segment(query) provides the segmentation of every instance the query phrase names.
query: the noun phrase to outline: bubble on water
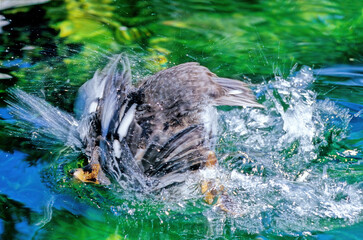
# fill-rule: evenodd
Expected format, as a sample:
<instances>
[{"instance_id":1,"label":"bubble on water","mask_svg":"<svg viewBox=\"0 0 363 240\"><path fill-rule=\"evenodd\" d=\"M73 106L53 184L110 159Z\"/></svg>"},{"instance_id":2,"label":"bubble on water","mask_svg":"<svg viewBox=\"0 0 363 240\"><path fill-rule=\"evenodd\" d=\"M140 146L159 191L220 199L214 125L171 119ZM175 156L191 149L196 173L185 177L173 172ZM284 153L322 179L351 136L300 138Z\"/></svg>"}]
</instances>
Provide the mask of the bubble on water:
<instances>
[{"instance_id":1,"label":"bubble on water","mask_svg":"<svg viewBox=\"0 0 363 240\"><path fill-rule=\"evenodd\" d=\"M287 79L278 77L257 87L256 92L262 100L267 109L235 109L226 112L220 111L220 118L219 122L221 137L217 148L224 176L224 185L227 190L230 201L230 210L236 214L235 227L250 232L255 233L272 229L276 232L281 232L293 234L304 231L324 231L345 224L356 223L362 219L363 203L361 197L362 191L357 184L349 184L336 178L329 176L330 169L334 172L335 165L321 160L329 157L328 148L343 140L347 135L351 118L347 109L342 109L329 100L319 101L316 93L309 89L314 80L312 69L304 67ZM351 150L347 149L341 151L341 156L350 156Z\"/></svg>"}]
</instances>

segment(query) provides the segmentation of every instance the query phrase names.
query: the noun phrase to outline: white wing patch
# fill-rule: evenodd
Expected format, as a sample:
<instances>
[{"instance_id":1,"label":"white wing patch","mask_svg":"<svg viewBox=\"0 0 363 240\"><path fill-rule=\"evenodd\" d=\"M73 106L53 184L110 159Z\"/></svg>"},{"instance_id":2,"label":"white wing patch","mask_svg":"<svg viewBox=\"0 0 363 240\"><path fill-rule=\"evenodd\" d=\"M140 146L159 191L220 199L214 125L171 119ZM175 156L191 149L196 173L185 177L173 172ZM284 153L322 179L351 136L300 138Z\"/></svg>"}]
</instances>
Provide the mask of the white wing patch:
<instances>
[{"instance_id":1,"label":"white wing patch","mask_svg":"<svg viewBox=\"0 0 363 240\"><path fill-rule=\"evenodd\" d=\"M129 127L135 115L136 108L136 104L133 104L130 108L126 113L123 119L120 124L117 132L119 136L119 139L122 140L126 135Z\"/></svg>"},{"instance_id":2,"label":"white wing patch","mask_svg":"<svg viewBox=\"0 0 363 240\"><path fill-rule=\"evenodd\" d=\"M232 90L227 93L231 95L236 95L241 94L244 92L240 90Z\"/></svg>"},{"instance_id":3,"label":"white wing patch","mask_svg":"<svg viewBox=\"0 0 363 240\"><path fill-rule=\"evenodd\" d=\"M120 158L121 154L121 145L119 141L118 140L114 140L113 142L113 146L114 154L117 158Z\"/></svg>"},{"instance_id":4,"label":"white wing patch","mask_svg":"<svg viewBox=\"0 0 363 240\"><path fill-rule=\"evenodd\" d=\"M90 114L96 112L98 104L98 102L97 101L93 101L93 103L92 101L89 107L88 112Z\"/></svg>"}]
</instances>

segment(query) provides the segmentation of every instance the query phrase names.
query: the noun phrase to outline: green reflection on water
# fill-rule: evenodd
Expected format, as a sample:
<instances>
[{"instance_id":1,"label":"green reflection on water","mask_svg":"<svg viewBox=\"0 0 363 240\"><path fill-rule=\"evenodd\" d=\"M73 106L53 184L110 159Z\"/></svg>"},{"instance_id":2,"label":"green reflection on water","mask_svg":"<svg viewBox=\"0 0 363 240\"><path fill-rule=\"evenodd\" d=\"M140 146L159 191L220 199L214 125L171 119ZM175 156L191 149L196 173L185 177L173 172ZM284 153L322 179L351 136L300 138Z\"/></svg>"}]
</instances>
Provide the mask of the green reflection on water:
<instances>
[{"instance_id":1,"label":"green reflection on water","mask_svg":"<svg viewBox=\"0 0 363 240\"><path fill-rule=\"evenodd\" d=\"M4 33L0 35L0 73L12 75L12 79L0 82L2 98L7 88L15 85L42 96L65 110L72 111L74 99L78 86L90 78L96 69L102 67L111 54L126 51L132 56L136 77L140 78L165 67L188 61L197 61L222 76L249 80L257 83L274 74L286 76L296 63L317 67L339 63L361 63L363 44L363 7L360 0L348 1L222 1L209 1L207 5L201 1L121 1L64 0L25 8L4 10L1 14L12 21L10 25L4 27ZM218 222L213 229L201 211L170 214L160 213L152 202L146 202L142 214L151 214L151 217L127 215L117 217L108 212L90 210L85 213L77 215L65 210L54 209L51 220L35 233L35 239L167 239L212 238L217 236L229 238L259 238L257 234L249 234L226 222L218 233ZM31 210L1 194L1 205L6 207L1 216L5 222L3 233L9 238L15 237L15 223L28 222ZM347 102L361 104L362 87L338 86L318 82L313 86L321 99L329 98ZM104 190L67 182L63 185L58 182L55 188L72 188L70 195L93 206L110 206L108 201L102 202L102 194L106 194ZM338 164L328 174L354 184L362 179L362 167L352 159L350 165ZM35 164L40 157L51 159L25 143L5 138L1 131L1 149L9 151L15 148L31 154L28 160ZM341 149L343 144L332 142L321 155L333 155ZM357 131L348 144L361 146L361 132ZM267 238L286 238L273 230L262 234ZM89 199L82 199L82 194L92 196L100 202L95 204ZM295 154L293 145L286 154ZM346 160L337 155L337 161ZM69 180L66 176L67 168L62 179ZM310 238L302 234L301 238ZM7 234L14 231L14 236Z\"/></svg>"},{"instance_id":2,"label":"green reflection on water","mask_svg":"<svg viewBox=\"0 0 363 240\"><path fill-rule=\"evenodd\" d=\"M195 0L170 2L164 1L85 1L67 0L63 2L56 1L40 6L32 7L28 11L4 10L5 17L13 19L12 24L4 27L6 34L0 35L2 57L1 62L18 58L35 65L30 69L20 69L15 66L9 69L12 76L19 78L19 85L34 84L43 84L45 88L56 85L67 89L57 89L58 94L73 90L63 81L70 81L70 85L79 85L91 76L92 72L104 61L102 54L108 55L122 51L129 51L144 61L143 66L153 71L168 66L188 61L198 61L220 75L241 78L246 75L252 77L252 81L259 81L264 75L278 74L287 75L295 63L317 67L339 63L361 63L363 44L363 21L361 1L251 1L227 1L222 4L217 1L211 1L207 4ZM53 92L52 100L65 102ZM28 45L34 46L33 50L19 50ZM63 105L70 108L71 101ZM15 82L9 82L3 89Z\"/></svg>"}]
</instances>

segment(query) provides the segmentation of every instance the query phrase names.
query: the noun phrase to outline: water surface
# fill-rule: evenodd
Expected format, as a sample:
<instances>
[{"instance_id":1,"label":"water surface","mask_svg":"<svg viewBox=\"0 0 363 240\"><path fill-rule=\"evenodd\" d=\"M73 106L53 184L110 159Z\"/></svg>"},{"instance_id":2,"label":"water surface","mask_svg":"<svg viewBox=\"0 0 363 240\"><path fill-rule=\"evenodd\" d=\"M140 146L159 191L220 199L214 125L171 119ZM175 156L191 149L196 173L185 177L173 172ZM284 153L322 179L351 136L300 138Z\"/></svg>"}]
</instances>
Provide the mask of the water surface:
<instances>
[{"instance_id":1,"label":"water surface","mask_svg":"<svg viewBox=\"0 0 363 240\"><path fill-rule=\"evenodd\" d=\"M363 189L362 180L363 120L362 11L363 7L360 1L343 2L339 1L288 2L284 1L228 1L223 5L213 0L207 4L191 0L187 2L139 1L133 5L125 1L84 1L83 5L71 0L17 8L3 9L1 13L8 22L0 36L0 62L2 106L0 110L1 122L0 180L1 234L4 239L244 239L360 239L363 235ZM38 131L26 132L26 128L3 130L16 121L10 114L5 102L8 88L15 86L42 98L73 115L73 101L79 86L93 75L96 68L102 68L113 53L127 52L131 60L134 81L166 67L188 61L198 61L221 76L236 78L250 83L259 101L266 109L219 107L219 133L216 150L220 165L218 169L201 171L192 175L185 184L157 193L141 194L126 190L77 183L66 173L82 162L70 149L57 145L41 146ZM228 212L204 202L199 190L200 181L210 178L216 179L224 185L228 195Z\"/></svg>"}]
</instances>

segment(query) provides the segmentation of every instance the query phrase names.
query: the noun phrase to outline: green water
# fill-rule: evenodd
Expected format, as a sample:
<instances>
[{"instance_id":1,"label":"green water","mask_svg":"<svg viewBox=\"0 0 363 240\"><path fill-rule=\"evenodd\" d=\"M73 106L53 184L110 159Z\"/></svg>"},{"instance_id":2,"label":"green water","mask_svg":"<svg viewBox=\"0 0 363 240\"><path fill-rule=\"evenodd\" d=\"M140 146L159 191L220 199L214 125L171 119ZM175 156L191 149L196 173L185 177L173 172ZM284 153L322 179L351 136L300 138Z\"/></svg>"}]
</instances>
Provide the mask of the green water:
<instances>
[{"instance_id":1,"label":"green water","mask_svg":"<svg viewBox=\"0 0 363 240\"><path fill-rule=\"evenodd\" d=\"M352 1L180 1L63 0L34 5L2 9L0 13L9 23L0 35L0 73L1 79L0 140L0 230L2 239L335 239L361 239L363 235L363 171L362 164L363 136L362 112L363 106L363 4L360 0ZM63 146L55 145L50 149L39 144L36 131L31 133L22 131L20 125L12 125L15 121L6 107L7 89L15 86L47 100L61 109L72 113L74 99L80 85L91 78L96 69L102 68L114 53L126 52L130 58L134 82L164 68L188 61L197 61L219 75L249 82L260 103L266 106L265 110L233 108L224 107L219 109L219 137L216 149L220 165L216 172L201 171L198 176L192 175L185 185L163 191L157 194L141 194L79 183L72 180L67 172L83 163L81 159ZM212 175L221 181L226 187L232 203L232 213L227 213L205 203L198 189L199 181Z\"/></svg>"}]
</instances>

